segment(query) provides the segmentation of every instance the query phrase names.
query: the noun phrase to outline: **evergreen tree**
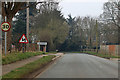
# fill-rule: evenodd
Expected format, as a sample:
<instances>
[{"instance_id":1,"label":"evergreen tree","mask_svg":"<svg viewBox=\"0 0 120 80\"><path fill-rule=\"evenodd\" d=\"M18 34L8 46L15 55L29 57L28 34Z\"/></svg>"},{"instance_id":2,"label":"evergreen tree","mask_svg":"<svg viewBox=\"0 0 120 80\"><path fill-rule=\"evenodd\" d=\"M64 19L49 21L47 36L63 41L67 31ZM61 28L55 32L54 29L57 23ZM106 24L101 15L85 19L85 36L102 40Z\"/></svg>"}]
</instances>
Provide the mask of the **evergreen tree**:
<instances>
[{"instance_id":1,"label":"evergreen tree","mask_svg":"<svg viewBox=\"0 0 120 80\"><path fill-rule=\"evenodd\" d=\"M12 33L13 35L12 40L12 44L16 46L16 48L20 48L19 40L22 35L25 34L26 34L26 9L19 11L15 17L14 16L15 20L13 21L13 25L12 29L13 29ZM30 18L33 17L34 17L34 16L37 12L36 6L32 6L34 7L30 7L29 10L30 14L29 12ZM31 28L31 25L29 22L30 26ZM32 4L32 3L33 2L29 3ZM26 6L25 4L24 6Z\"/></svg>"}]
</instances>

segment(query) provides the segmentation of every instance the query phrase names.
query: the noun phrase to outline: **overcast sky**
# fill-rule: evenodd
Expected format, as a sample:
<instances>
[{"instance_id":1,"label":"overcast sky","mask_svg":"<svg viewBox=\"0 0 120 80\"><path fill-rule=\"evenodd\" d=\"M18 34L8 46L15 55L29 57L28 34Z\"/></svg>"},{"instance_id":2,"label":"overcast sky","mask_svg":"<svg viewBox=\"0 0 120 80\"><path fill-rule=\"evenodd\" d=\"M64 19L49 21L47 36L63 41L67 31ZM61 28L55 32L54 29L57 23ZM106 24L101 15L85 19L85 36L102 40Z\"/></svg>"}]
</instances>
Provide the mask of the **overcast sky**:
<instances>
[{"instance_id":1,"label":"overcast sky","mask_svg":"<svg viewBox=\"0 0 120 80\"><path fill-rule=\"evenodd\" d=\"M103 8L103 4L109 0L63 0L61 1L59 6L60 6L61 9L62 7L62 12L66 18L68 15L69 14L70 14L74 17L75 16L83 16L81 17L86 16L90 16L95 17L99 16L102 12Z\"/></svg>"}]
</instances>

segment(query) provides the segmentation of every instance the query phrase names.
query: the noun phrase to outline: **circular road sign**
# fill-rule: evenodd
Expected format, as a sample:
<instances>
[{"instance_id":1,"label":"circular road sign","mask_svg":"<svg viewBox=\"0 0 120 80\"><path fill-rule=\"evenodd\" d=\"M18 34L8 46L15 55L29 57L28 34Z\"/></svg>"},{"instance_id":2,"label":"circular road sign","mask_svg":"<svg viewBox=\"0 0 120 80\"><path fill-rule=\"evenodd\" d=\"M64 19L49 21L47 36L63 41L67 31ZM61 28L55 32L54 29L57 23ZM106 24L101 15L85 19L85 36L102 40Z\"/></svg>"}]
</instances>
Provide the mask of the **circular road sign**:
<instances>
[{"instance_id":1,"label":"circular road sign","mask_svg":"<svg viewBox=\"0 0 120 80\"><path fill-rule=\"evenodd\" d=\"M11 26L9 23L10 22L3 22L1 25L1 27L2 31L6 32L10 30Z\"/></svg>"}]
</instances>

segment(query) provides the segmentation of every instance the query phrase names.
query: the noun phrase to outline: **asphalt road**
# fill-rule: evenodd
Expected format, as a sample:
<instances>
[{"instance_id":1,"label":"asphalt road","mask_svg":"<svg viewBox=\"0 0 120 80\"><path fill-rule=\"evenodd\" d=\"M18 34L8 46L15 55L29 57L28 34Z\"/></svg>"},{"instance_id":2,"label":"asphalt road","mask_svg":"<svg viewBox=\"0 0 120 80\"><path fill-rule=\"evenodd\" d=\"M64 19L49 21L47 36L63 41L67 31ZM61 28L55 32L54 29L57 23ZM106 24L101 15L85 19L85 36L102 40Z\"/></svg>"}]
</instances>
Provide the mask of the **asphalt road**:
<instances>
[{"instance_id":1,"label":"asphalt road","mask_svg":"<svg viewBox=\"0 0 120 80\"><path fill-rule=\"evenodd\" d=\"M86 54L74 53L72 54L66 54L64 55L56 61L51 65L44 71L35 78L118 78L118 63L113 61L112 61L102 58Z\"/></svg>"}]
</instances>

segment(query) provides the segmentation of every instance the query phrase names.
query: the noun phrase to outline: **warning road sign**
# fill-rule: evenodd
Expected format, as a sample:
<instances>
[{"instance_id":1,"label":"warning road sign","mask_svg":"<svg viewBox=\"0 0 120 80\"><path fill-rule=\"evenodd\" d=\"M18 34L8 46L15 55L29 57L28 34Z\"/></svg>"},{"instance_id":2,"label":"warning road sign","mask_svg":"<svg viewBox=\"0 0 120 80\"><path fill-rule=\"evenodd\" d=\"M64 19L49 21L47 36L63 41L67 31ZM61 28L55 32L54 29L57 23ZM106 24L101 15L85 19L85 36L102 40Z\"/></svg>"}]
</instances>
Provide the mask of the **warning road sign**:
<instances>
[{"instance_id":1,"label":"warning road sign","mask_svg":"<svg viewBox=\"0 0 120 80\"><path fill-rule=\"evenodd\" d=\"M28 43L28 39L26 38L25 34L23 34L19 41L19 43Z\"/></svg>"}]
</instances>

